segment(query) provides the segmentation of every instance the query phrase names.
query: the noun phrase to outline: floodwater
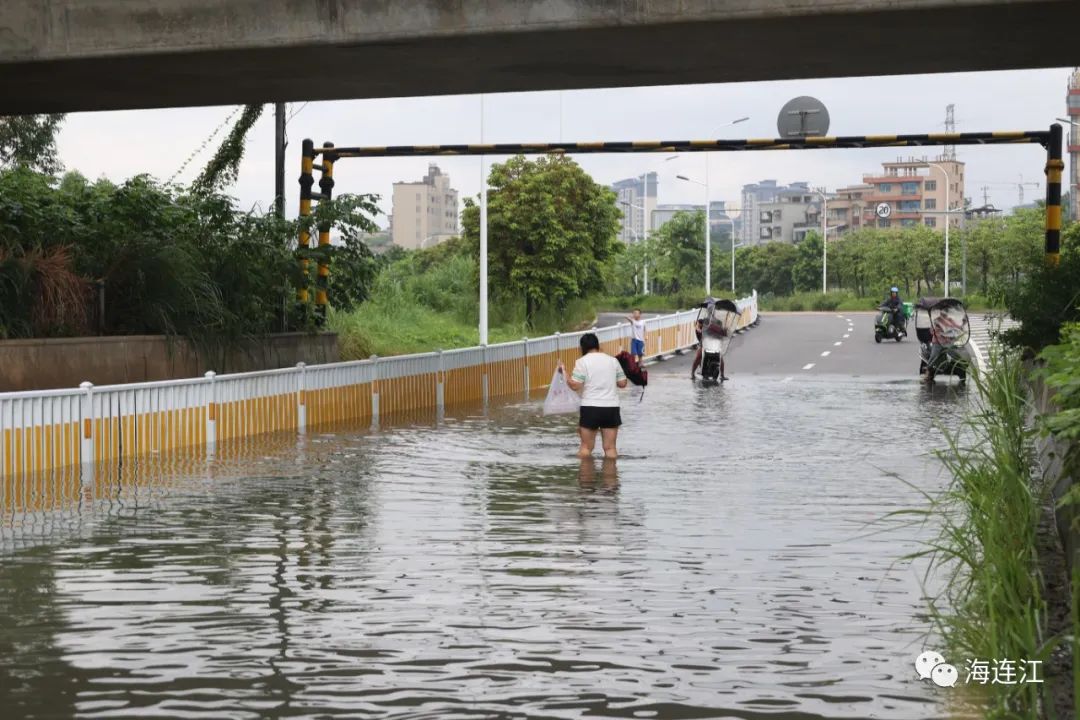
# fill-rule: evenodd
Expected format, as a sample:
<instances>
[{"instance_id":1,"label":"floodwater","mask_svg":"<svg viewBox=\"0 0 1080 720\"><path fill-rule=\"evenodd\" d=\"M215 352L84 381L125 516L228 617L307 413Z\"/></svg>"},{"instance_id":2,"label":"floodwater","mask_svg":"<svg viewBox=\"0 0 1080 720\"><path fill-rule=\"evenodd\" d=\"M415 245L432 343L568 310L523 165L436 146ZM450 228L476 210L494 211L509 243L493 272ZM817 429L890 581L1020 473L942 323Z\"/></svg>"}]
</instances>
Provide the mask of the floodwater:
<instances>
[{"instance_id":1,"label":"floodwater","mask_svg":"<svg viewBox=\"0 0 1080 720\"><path fill-rule=\"evenodd\" d=\"M372 432L341 430L257 446L243 459L203 470L198 462L153 481L150 466L124 468L112 497L51 514L4 514L0 540L0 706L3 717L190 718L366 717L419 718L927 718L947 715L950 691L919 682L911 665L929 630L918 569L898 560L932 529L871 523L890 512L923 504L910 483L931 492L945 483L938 462L926 454L937 446L935 423L955 425L970 399L945 388L887 379L740 377L722 387L701 387L656 371L641 403L634 389L626 398L618 466L573 458L572 417L539 417L540 398Z\"/></svg>"}]
</instances>

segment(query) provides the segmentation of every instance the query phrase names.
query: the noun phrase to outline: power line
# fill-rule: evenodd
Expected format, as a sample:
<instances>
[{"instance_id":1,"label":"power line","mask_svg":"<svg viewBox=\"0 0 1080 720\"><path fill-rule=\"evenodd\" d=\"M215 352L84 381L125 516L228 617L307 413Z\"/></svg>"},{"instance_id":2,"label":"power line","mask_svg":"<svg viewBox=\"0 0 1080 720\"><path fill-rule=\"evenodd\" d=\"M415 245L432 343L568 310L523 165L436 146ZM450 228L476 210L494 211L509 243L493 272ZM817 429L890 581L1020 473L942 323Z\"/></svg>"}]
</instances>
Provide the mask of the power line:
<instances>
[{"instance_id":1,"label":"power line","mask_svg":"<svg viewBox=\"0 0 1080 720\"><path fill-rule=\"evenodd\" d=\"M309 102L305 102L300 108L296 110L289 115L286 120L286 124L299 114L308 106Z\"/></svg>"},{"instance_id":2,"label":"power line","mask_svg":"<svg viewBox=\"0 0 1080 720\"><path fill-rule=\"evenodd\" d=\"M244 106L237 106L188 157L182 164L178 170L168 179L167 184L172 183L188 166L210 143L235 116Z\"/></svg>"}]
</instances>

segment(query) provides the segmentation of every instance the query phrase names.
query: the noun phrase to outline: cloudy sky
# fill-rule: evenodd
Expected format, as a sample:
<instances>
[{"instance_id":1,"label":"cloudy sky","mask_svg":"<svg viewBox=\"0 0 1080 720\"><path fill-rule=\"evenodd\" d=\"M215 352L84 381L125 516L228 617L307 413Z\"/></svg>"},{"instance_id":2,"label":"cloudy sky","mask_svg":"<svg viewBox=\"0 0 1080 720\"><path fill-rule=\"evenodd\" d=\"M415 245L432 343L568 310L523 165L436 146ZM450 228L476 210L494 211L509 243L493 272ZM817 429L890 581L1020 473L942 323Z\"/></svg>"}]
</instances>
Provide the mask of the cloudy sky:
<instances>
[{"instance_id":1,"label":"cloudy sky","mask_svg":"<svg viewBox=\"0 0 1080 720\"><path fill-rule=\"evenodd\" d=\"M786 99L807 94L823 100L831 115L830 135L943 132L946 104L954 103L958 131L1043 129L1064 113L1069 69L1047 70L925 75L503 94L459 96L300 103L289 106L287 184L289 213L296 213L300 141L306 137L341 145L437 144L441 143L682 139L729 137L775 137L778 112ZM172 178L194 152L195 156L176 180L191 180L209 158L224 130L199 153L199 148L235 109L230 107L86 113L68 116L58 142L64 164L92 178L105 176L117 181L145 171L162 179ZM710 154L711 197L737 207L741 185L768 178L785 183L802 180L831 189L854 183L886 161L911 154L898 149ZM992 203L1005 209L1017 203L1017 181L1040 183L1024 188L1027 203L1046 192L1042 174L1044 156L1040 146L958 147L958 157L967 163L966 195L980 205L985 184ZM666 154L579 156L579 162L602 184L651 170L660 173L660 203L702 203L704 189L675 179L677 173L703 180L706 156L692 153L665 163ZM419 179L427 169L428 158L348 159L336 167L337 192L377 193L387 214L392 182ZM269 110L252 131L238 181L231 191L243 207L268 206L273 194L273 115ZM435 159L463 195L476 195L481 181L479 158L441 158ZM723 127L743 115L751 119L734 127Z\"/></svg>"}]
</instances>

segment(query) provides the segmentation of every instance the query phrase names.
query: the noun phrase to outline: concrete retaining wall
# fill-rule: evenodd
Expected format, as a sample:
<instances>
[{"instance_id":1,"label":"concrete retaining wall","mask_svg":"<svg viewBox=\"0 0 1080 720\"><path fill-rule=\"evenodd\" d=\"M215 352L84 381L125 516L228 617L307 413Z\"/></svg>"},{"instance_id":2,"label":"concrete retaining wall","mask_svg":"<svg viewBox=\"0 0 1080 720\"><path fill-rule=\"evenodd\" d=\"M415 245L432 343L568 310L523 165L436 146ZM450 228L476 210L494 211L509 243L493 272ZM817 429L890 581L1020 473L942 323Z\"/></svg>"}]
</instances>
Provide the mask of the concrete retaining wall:
<instances>
[{"instance_id":1,"label":"concrete retaining wall","mask_svg":"<svg viewBox=\"0 0 1080 720\"><path fill-rule=\"evenodd\" d=\"M256 341L246 342L226 351L198 350L186 340L161 336L127 336L18 340L0 341L0 392L78 387L85 380L98 386L197 377L211 369L219 373L264 370L293 366L300 362L315 364L336 362L340 359L337 334L282 333Z\"/></svg>"},{"instance_id":2,"label":"concrete retaining wall","mask_svg":"<svg viewBox=\"0 0 1080 720\"><path fill-rule=\"evenodd\" d=\"M1062 540L1070 575L1075 569L1080 568L1080 533L1072 529L1078 518L1077 507L1058 507L1058 502L1078 480L1066 472L1065 463L1069 449L1068 445L1050 436L1038 436L1035 443L1038 461L1046 479L1051 483L1057 528ZM1029 387L1035 411L1040 415L1056 413L1059 409L1054 402L1054 391L1045 385L1041 378L1033 378Z\"/></svg>"}]
</instances>

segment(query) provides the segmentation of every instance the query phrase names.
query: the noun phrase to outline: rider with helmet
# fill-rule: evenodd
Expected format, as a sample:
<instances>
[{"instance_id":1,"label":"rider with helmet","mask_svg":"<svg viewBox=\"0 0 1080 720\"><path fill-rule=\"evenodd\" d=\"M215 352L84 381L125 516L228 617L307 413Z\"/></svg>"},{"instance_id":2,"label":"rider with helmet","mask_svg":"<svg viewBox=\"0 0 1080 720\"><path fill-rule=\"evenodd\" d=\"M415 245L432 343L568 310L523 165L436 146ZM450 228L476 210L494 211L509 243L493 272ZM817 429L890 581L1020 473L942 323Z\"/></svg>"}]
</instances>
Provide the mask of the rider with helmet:
<instances>
[{"instance_id":1,"label":"rider with helmet","mask_svg":"<svg viewBox=\"0 0 1080 720\"><path fill-rule=\"evenodd\" d=\"M889 295L882 305L890 309L891 323L898 332L904 331L904 323L905 319L904 312L904 306L899 294L898 287L892 286L890 289Z\"/></svg>"}]
</instances>

